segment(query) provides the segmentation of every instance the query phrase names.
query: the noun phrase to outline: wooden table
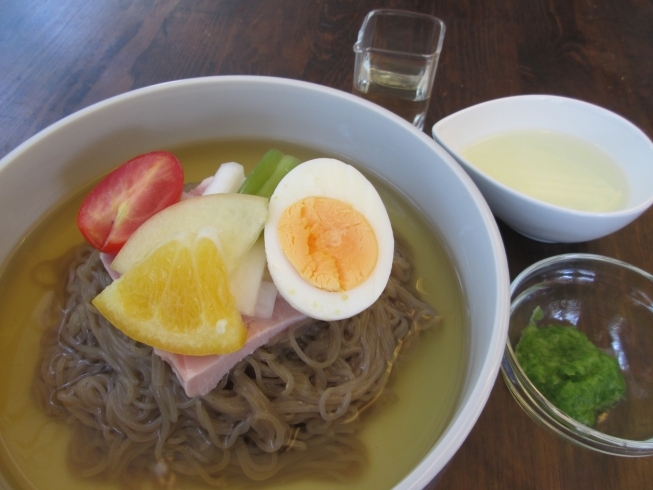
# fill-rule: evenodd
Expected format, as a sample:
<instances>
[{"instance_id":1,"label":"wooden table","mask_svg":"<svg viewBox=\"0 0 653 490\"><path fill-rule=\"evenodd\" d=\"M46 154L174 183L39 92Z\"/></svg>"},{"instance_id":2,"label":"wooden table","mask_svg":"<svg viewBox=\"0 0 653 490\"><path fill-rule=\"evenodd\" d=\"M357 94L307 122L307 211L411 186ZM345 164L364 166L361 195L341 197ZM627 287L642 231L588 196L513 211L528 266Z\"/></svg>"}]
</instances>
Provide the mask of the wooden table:
<instances>
[{"instance_id":1,"label":"wooden table","mask_svg":"<svg viewBox=\"0 0 653 490\"><path fill-rule=\"evenodd\" d=\"M653 2L642 0L490 0L482 2L459 0L420 1L322 0L0 0L0 157L43 128L65 116L102 99L140 87L176 79L223 74L269 75L303 80L350 91L354 57L352 49L359 26L368 10L381 7L399 8L433 14L446 21L447 31L426 125L427 131L436 120L471 105L503 96L536 93L557 94L596 103L625 116L653 138ZM430 488L447 489L494 488L506 489L649 488L653 487L653 460L610 457L574 447L541 430L514 402L500 377L483 412L465 443ZM563 245L542 244L528 239L500 224L512 277L537 260L564 252L589 252L614 257L653 272L653 258L648 245L653 242L653 211L649 211L628 227L606 238L586 243Z\"/></svg>"}]
</instances>

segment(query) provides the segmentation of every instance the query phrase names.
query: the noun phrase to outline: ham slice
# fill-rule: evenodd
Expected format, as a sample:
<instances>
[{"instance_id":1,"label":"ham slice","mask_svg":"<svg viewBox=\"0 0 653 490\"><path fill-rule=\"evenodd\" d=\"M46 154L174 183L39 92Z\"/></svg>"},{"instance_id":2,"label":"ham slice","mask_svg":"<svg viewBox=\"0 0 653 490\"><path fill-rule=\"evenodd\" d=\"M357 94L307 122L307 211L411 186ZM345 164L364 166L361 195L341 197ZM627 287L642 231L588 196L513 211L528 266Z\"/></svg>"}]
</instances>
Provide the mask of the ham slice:
<instances>
[{"instance_id":1,"label":"ham slice","mask_svg":"<svg viewBox=\"0 0 653 490\"><path fill-rule=\"evenodd\" d=\"M278 294L274 307L272 317L268 319L263 319L251 317L242 317L248 329L248 337L244 346L238 351L223 355L197 356L188 356L166 352L159 349L153 351L169 364L179 379L188 397L204 396L217 386L220 381L236 364L262 346L275 336L288 328L309 323L312 319L297 311Z\"/></svg>"}]
</instances>

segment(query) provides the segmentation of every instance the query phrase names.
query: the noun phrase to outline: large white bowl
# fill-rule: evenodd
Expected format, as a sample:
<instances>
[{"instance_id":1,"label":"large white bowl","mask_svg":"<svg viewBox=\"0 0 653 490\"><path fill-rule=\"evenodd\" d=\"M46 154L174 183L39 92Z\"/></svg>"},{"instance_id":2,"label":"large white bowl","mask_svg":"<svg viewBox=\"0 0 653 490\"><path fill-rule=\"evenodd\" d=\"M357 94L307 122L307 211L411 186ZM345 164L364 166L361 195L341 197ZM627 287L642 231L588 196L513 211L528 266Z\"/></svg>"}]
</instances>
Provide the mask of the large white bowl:
<instances>
[{"instance_id":1,"label":"large white bowl","mask_svg":"<svg viewBox=\"0 0 653 490\"><path fill-rule=\"evenodd\" d=\"M468 353L463 385L449 424L434 446L424 451L424 457L396 487L402 489L421 488L434 478L461 445L477 419L489 395L500 365L506 340L509 317L509 276L502 242L489 208L469 178L448 154L428 137L400 118L373 104L340 91L308 83L275 78L227 76L186 80L148 87L118 96L85 109L58 122L19 146L0 162L0 208L14 212L0 214L0 262L4 260L25 234L55 203L130 156L156 148L216 138L260 138L287 141L366 164L368 168L410 199L445 243L461 283L468 322Z\"/></svg>"},{"instance_id":2,"label":"large white bowl","mask_svg":"<svg viewBox=\"0 0 653 490\"><path fill-rule=\"evenodd\" d=\"M523 95L493 100L464 109L437 122L432 129L433 138L450 152L471 177L483 194L495 215L515 230L533 239L548 242L582 242L602 237L622 228L642 214L653 202L653 144L643 132L624 118L598 106L570 98L546 95ZM521 130L549 130L576 136L597 146L613 158L625 173L630 195L621 209L609 212L588 212L571 210L531 198L508 187L483 173L461 156L461 151L476 142L493 135Z\"/></svg>"}]
</instances>

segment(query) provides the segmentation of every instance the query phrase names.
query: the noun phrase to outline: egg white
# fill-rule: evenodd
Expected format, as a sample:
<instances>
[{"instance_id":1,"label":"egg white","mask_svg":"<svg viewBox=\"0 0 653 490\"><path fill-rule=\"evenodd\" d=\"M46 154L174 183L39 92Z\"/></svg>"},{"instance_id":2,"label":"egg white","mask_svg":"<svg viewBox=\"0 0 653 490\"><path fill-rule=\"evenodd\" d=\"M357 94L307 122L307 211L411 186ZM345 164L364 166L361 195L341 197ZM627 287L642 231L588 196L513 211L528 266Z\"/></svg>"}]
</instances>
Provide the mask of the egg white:
<instances>
[{"instance_id":1,"label":"egg white","mask_svg":"<svg viewBox=\"0 0 653 490\"><path fill-rule=\"evenodd\" d=\"M279 292L289 304L309 317L330 321L348 318L364 310L377 300L387 284L392 266L394 251L394 241L392 229L386 209L378 193L371 183L355 168L338 160L326 158L320 158L302 163L287 174L280 182L270 200L268 217L264 232L265 249L270 274ZM360 285L348 291L332 292L322 290L308 283L296 270L284 253L278 240L278 222L283 211L296 202L309 197L325 197L339 200L348 204L367 219L376 237L378 249L378 257L376 265L370 276Z\"/></svg>"}]
</instances>

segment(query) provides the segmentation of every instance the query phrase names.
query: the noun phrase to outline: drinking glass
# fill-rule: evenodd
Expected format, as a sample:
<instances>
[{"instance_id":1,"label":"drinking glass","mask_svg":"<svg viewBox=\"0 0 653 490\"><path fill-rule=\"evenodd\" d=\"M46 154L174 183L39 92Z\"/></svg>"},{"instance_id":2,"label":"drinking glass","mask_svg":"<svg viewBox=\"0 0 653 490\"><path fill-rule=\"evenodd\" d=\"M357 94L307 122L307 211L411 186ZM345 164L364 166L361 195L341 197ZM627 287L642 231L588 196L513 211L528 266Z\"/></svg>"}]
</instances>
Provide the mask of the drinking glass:
<instances>
[{"instance_id":1,"label":"drinking glass","mask_svg":"<svg viewBox=\"0 0 653 490\"><path fill-rule=\"evenodd\" d=\"M360 29L357 41L354 46L355 62L353 93L387 108L413 124L421 130L423 128L445 32L445 25L440 19L429 15L394 9L378 9L368 13Z\"/></svg>"}]
</instances>

